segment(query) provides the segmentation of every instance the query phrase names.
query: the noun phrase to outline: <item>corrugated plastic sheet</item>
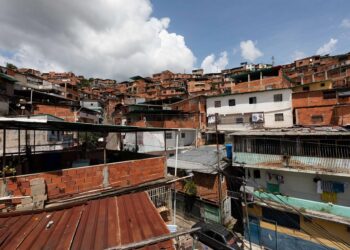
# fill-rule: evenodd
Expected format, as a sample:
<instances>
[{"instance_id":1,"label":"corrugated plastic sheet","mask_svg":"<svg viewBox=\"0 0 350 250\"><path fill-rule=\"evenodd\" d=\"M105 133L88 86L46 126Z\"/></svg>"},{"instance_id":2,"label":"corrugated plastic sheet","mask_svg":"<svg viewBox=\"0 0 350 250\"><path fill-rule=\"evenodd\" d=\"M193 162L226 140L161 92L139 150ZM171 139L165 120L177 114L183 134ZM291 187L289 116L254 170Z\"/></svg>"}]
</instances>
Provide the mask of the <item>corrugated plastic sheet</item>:
<instances>
[{"instance_id":1,"label":"corrugated plastic sheet","mask_svg":"<svg viewBox=\"0 0 350 250\"><path fill-rule=\"evenodd\" d=\"M153 237L169 234L168 229L149 198L146 192L139 193L88 201L87 203L50 212L12 214L0 214L0 249L104 249L110 247L119 246L144 240ZM172 241L168 240L148 247L143 249L173 249Z\"/></svg>"}]
</instances>

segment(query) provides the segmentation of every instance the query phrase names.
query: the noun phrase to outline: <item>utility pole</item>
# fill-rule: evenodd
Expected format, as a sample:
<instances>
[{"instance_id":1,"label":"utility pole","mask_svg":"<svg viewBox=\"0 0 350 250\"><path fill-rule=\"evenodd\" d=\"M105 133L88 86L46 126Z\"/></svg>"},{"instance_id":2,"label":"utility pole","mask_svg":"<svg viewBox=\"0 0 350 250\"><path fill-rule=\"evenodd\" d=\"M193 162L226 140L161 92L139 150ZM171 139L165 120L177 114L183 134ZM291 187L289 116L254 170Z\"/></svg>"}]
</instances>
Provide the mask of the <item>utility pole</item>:
<instances>
[{"instance_id":1,"label":"utility pole","mask_svg":"<svg viewBox=\"0 0 350 250\"><path fill-rule=\"evenodd\" d=\"M249 218L247 206L246 191L246 180L244 177L243 186L244 195L243 193L244 199L244 203L246 219L247 225L248 235L250 250L252 250L251 237L250 226L249 222Z\"/></svg>"},{"instance_id":2,"label":"utility pole","mask_svg":"<svg viewBox=\"0 0 350 250\"><path fill-rule=\"evenodd\" d=\"M218 126L218 113L215 113L215 122L216 140L217 159L218 185L219 203L219 212L220 220L221 224L224 224L223 212L222 205L222 175L220 165L220 158L219 145Z\"/></svg>"}]
</instances>

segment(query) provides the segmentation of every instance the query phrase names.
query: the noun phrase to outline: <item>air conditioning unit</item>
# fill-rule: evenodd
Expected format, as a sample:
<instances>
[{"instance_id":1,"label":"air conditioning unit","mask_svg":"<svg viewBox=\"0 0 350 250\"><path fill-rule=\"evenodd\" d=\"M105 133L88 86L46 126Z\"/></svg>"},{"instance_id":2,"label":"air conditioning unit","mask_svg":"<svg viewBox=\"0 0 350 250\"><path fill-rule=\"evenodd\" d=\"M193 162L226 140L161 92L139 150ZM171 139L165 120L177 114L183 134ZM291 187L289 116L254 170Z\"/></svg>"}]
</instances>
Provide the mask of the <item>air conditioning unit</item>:
<instances>
[{"instance_id":1,"label":"air conditioning unit","mask_svg":"<svg viewBox=\"0 0 350 250\"><path fill-rule=\"evenodd\" d=\"M255 123L259 123L264 122L264 114L262 113L253 113L252 116L252 122Z\"/></svg>"}]
</instances>

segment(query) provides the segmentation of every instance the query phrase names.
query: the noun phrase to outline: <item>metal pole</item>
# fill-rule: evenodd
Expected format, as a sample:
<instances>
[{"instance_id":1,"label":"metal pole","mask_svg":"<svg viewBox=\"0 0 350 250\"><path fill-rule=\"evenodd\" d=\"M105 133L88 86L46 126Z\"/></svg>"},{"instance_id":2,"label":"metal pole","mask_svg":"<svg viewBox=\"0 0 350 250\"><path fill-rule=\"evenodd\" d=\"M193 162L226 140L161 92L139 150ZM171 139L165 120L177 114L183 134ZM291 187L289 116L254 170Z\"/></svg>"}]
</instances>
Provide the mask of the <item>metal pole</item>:
<instances>
[{"instance_id":1,"label":"metal pole","mask_svg":"<svg viewBox=\"0 0 350 250\"><path fill-rule=\"evenodd\" d=\"M33 90L31 90L30 100L31 108L30 114L33 114Z\"/></svg>"},{"instance_id":2,"label":"metal pole","mask_svg":"<svg viewBox=\"0 0 350 250\"><path fill-rule=\"evenodd\" d=\"M275 241L276 246L276 250L278 250L278 240L277 242L278 234L277 227L277 223L275 220L275 233L276 243Z\"/></svg>"},{"instance_id":3,"label":"metal pole","mask_svg":"<svg viewBox=\"0 0 350 250\"><path fill-rule=\"evenodd\" d=\"M176 137L175 160L175 170L174 174L176 178L177 175L177 171L178 157L178 143L179 131L174 132L176 133ZM174 208L173 219L173 224L176 225L176 184L174 181L174 206L173 204Z\"/></svg>"},{"instance_id":4,"label":"metal pole","mask_svg":"<svg viewBox=\"0 0 350 250\"><path fill-rule=\"evenodd\" d=\"M35 154L35 147L36 135L35 130L33 130L33 154Z\"/></svg>"},{"instance_id":5,"label":"metal pole","mask_svg":"<svg viewBox=\"0 0 350 250\"><path fill-rule=\"evenodd\" d=\"M167 155L167 149L166 136L166 131L164 131L164 151L166 157Z\"/></svg>"},{"instance_id":6,"label":"metal pole","mask_svg":"<svg viewBox=\"0 0 350 250\"><path fill-rule=\"evenodd\" d=\"M244 193L244 202L246 218L248 232L248 236L249 240L250 250L252 250L251 238L250 229L249 218L247 206L246 193L246 188L245 190L246 185L246 181L245 179L243 183Z\"/></svg>"},{"instance_id":7,"label":"metal pole","mask_svg":"<svg viewBox=\"0 0 350 250\"><path fill-rule=\"evenodd\" d=\"M18 129L18 149L19 163L20 161L20 129Z\"/></svg>"},{"instance_id":8,"label":"metal pole","mask_svg":"<svg viewBox=\"0 0 350 250\"><path fill-rule=\"evenodd\" d=\"M220 165L220 155L219 148L218 123L218 113L215 113L215 122L216 140L217 159L218 184L219 203L219 211L220 221L222 225L224 221L222 209L222 182L221 184L222 179L222 175Z\"/></svg>"},{"instance_id":9,"label":"metal pole","mask_svg":"<svg viewBox=\"0 0 350 250\"><path fill-rule=\"evenodd\" d=\"M106 165L107 161L107 160L106 156L107 158L106 153L106 137L104 137L104 142L103 140L104 146L104 165Z\"/></svg>"},{"instance_id":10,"label":"metal pole","mask_svg":"<svg viewBox=\"0 0 350 250\"><path fill-rule=\"evenodd\" d=\"M177 176L177 172L178 158L178 148L179 138L179 134L180 128L177 132L176 130L176 144L175 159L175 176Z\"/></svg>"},{"instance_id":11,"label":"metal pole","mask_svg":"<svg viewBox=\"0 0 350 250\"><path fill-rule=\"evenodd\" d=\"M2 169L3 178L5 178L5 174L6 160L6 129L3 129L3 154Z\"/></svg>"}]
</instances>

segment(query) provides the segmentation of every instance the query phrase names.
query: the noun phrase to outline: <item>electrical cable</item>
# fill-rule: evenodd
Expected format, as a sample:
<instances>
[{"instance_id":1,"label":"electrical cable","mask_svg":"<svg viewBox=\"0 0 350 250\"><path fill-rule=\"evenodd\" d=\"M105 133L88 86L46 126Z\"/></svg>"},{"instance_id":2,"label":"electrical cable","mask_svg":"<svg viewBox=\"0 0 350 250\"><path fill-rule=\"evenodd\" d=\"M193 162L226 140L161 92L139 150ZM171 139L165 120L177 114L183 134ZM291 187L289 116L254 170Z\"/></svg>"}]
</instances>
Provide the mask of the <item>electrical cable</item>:
<instances>
[{"instance_id":1,"label":"electrical cable","mask_svg":"<svg viewBox=\"0 0 350 250\"><path fill-rule=\"evenodd\" d=\"M328 230L323 227L316 222L311 222L317 225L316 226L316 227L311 226L315 231L319 233L332 242L339 247L339 245L333 240L336 240L342 243L346 246L350 248L350 245L346 242L336 236L331 234ZM286 203L276 195L271 193L266 193L267 195L271 194L272 195L281 201L284 205L284 207L291 208L304 218L305 216L296 208ZM259 188L259 184L253 179L254 183L258 186L256 187ZM333 239L328 238L329 234L332 238L333 236ZM259 199L263 201L263 199L256 197ZM322 234L325 233L326 233L326 235ZM311 236L310 233L309 235Z\"/></svg>"}]
</instances>

